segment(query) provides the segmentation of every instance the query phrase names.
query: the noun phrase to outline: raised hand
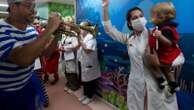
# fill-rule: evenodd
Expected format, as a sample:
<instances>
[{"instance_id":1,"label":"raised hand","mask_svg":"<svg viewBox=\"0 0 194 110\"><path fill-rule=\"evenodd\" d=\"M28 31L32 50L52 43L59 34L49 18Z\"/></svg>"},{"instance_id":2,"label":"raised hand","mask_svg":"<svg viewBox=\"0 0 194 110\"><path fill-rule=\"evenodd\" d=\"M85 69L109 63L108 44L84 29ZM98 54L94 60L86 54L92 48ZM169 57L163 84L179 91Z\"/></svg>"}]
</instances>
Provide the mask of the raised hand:
<instances>
[{"instance_id":1,"label":"raised hand","mask_svg":"<svg viewBox=\"0 0 194 110\"><path fill-rule=\"evenodd\" d=\"M60 14L56 12L52 12L49 17L48 22L47 28L45 29L49 30L50 33L52 33L56 31L59 27L62 22L62 20Z\"/></svg>"},{"instance_id":2,"label":"raised hand","mask_svg":"<svg viewBox=\"0 0 194 110\"><path fill-rule=\"evenodd\" d=\"M108 10L109 0L102 0L102 4L103 10L102 9L103 13L103 20L105 21L109 20L109 11Z\"/></svg>"},{"instance_id":3,"label":"raised hand","mask_svg":"<svg viewBox=\"0 0 194 110\"><path fill-rule=\"evenodd\" d=\"M102 6L104 7L109 5L109 0L102 0Z\"/></svg>"}]
</instances>

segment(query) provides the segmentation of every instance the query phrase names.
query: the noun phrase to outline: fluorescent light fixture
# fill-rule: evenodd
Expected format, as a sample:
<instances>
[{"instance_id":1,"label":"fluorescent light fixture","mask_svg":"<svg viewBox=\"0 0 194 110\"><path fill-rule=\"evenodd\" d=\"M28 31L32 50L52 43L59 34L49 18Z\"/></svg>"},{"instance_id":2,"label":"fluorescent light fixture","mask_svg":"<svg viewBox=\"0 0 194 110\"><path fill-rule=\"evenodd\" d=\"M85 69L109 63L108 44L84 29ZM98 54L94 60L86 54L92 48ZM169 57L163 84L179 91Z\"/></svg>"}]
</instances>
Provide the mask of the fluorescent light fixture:
<instances>
[{"instance_id":1,"label":"fluorescent light fixture","mask_svg":"<svg viewBox=\"0 0 194 110\"><path fill-rule=\"evenodd\" d=\"M8 4L0 4L0 7L8 7Z\"/></svg>"}]
</instances>

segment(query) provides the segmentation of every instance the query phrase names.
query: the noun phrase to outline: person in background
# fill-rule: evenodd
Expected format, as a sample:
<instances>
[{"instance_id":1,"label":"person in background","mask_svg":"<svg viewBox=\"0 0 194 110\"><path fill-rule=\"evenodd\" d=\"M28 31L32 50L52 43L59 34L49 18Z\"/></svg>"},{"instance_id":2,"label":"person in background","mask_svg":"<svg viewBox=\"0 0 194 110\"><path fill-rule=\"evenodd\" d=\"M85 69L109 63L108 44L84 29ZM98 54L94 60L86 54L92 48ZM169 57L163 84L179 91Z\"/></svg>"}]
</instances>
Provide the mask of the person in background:
<instances>
[{"instance_id":1,"label":"person in background","mask_svg":"<svg viewBox=\"0 0 194 110\"><path fill-rule=\"evenodd\" d=\"M56 30L57 30L61 23L60 16L56 13L52 13L49 17L48 21L48 25L44 32L40 36L42 37L37 37L38 35L36 31L31 25L34 19L36 13L35 6L35 0L7 0L9 6L8 9L9 14L7 18L0 20L0 106L2 110L35 110L35 91L32 85L31 78L33 72L34 66L34 62L37 57L46 51L45 46L47 44L48 40L53 39L51 45L52 47L56 46L57 42L57 37L52 36L58 34Z\"/></svg>"},{"instance_id":2,"label":"person in background","mask_svg":"<svg viewBox=\"0 0 194 110\"><path fill-rule=\"evenodd\" d=\"M44 74L44 82L47 82L49 80L49 76L53 76L54 78L53 82L52 80L51 83L53 85L57 83L59 79L58 68L59 63L60 51L58 47L59 46L55 47L54 51L51 53L44 56L45 62L44 71L45 69Z\"/></svg>"},{"instance_id":3,"label":"person in background","mask_svg":"<svg viewBox=\"0 0 194 110\"><path fill-rule=\"evenodd\" d=\"M35 17L34 21L32 25L36 30L38 33L39 36L43 31L44 33L44 29L46 29L40 24L42 24L39 17ZM45 66L44 55L43 53L40 57L39 55L39 60L35 60L38 61L40 60L41 64L41 67L38 71L37 69L38 72L37 73L40 80L42 80L42 78L45 72L44 68ZM46 45L45 48L47 48Z\"/></svg>"},{"instance_id":4,"label":"person in background","mask_svg":"<svg viewBox=\"0 0 194 110\"><path fill-rule=\"evenodd\" d=\"M87 22L81 22L80 25L81 30L80 33L80 47L78 51L78 60L80 65L80 69L81 79L83 86L83 97L82 95L79 99L80 102L81 100L82 104L87 104L91 102L94 95L96 91L96 80L100 77L101 77L100 69L99 64L97 53L97 44L96 40L95 35L93 35L90 29L92 28L92 27L91 23Z\"/></svg>"},{"instance_id":5,"label":"person in background","mask_svg":"<svg viewBox=\"0 0 194 110\"><path fill-rule=\"evenodd\" d=\"M77 90L81 87L80 86L78 79L77 68L76 60L77 48L79 45L77 36L79 35L70 27L71 26L66 25L66 32L67 33L63 34L63 39L61 41L61 45L60 49L63 53L61 54L63 55L62 57L64 62L63 68L65 69L64 73L67 81L66 83L66 87L63 89L69 93L73 93L72 92ZM71 16L70 19L67 15L65 22L73 25L74 23L73 19Z\"/></svg>"},{"instance_id":6,"label":"person in background","mask_svg":"<svg viewBox=\"0 0 194 110\"><path fill-rule=\"evenodd\" d=\"M42 56L38 56L40 57L35 60L34 70L34 74L33 72L31 80L36 92L37 98L37 108L38 108L42 109L43 105L44 107L48 107L49 103L49 98L44 84L42 80L42 73L43 67L41 61ZM39 36L43 31L43 29L40 25L40 21L39 20L41 19L35 18L33 23L32 25L36 30L38 33Z\"/></svg>"},{"instance_id":7,"label":"person in background","mask_svg":"<svg viewBox=\"0 0 194 110\"><path fill-rule=\"evenodd\" d=\"M36 102L37 108L42 109L44 108L42 107L48 107L49 103L49 98L45 87L44 84L38 75L41 73L39 73L41 69L42 68L41 63L39 58L38 57L35 61L34 73L32 75L31 79L34 89L35 87L36 97L37 95L36 100Z\"/></svg>"},{"instance_id":8,"label":"person in background","mask_svg":"<svg viewBox=\"0 0 194 110\"><path fill-rule=\"evenodd\" d=\"M128 81L127 100L127 105L129 110L178 110L177 101L175 95L174 97L174 101L168 104L165 100L164 92L160 92L156 89L158 88L157 83L148 67L146 65L145 61L149 61L145 58L146 51L147 53L146 48L148 44L148 35L149 37L148 31L146 27L147 20L145 19L143 11L139 8L137 7L131 8L133 9L128 10L126 18L128 27L132 31L129 33L123 33L119 31L114 27L113 27L109 18L109 10L108 12L109 1L107 0L102 0L103 10L103 20L104 28L107 34L114 40L116 40L126 45L130 60L131 67ZM150 64L152 61L154 63L155 59L151 59L153 60L149 60Z\"/></svg>"},{"instance_id":9,"label":"person in background","mask_svg":"<svg viewBox=\"0 0 194 110\"><path fill-rule=\"evenodd\" d=\"M39 34L43 31L43 29L40 24L40 20L37 16L34 20L34 21L32 25L37 31Z\"/></svg>"}]
</instances>

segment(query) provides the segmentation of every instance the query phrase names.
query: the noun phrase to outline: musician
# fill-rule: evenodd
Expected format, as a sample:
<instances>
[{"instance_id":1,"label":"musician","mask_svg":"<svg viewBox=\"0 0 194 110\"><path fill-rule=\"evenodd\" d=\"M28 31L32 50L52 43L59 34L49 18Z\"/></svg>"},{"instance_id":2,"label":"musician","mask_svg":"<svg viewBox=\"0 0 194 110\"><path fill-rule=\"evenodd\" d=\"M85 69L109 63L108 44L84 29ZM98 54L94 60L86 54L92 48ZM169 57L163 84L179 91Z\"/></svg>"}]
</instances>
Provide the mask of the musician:
<instances>
[{"instance_id":1,"label":"musician","mask_svg":"<svg viewBox=\"0 0 194 110\"><path fill-rule=\"evenodd\" d=\"M0 39L1 37L0 43L1 47L0 52L0 66L1 64L0 71L1 71L0 78L0 104L1 110L35 110L35 91L32 85L31 81L31 77L33 72L35 59L42 54L45 50L45 45L47 44L48 40L53 39L51 43L54 47L57 43L56 37L51 38L52 34L57 30L61 22L60 16L56 13L53 13L49 16L48 25L44 32L37 39L37 33L34 28L30 25L33 21L36 13L35 6L35 0L7 0L9 6L8 9L9 14L7 19L0 20Z\"/></svg>"},{"instance_id":2,"label":"musician","mask_svg":"<svg viewBox=\"0 0 194 110\"><path fill-rule=\"evenodd\" d=\"M65 27L66 33L63 34L63 37L61 41L61 46L59 47L62 52L62 65L65 70L64 73L66 77L67 83L66 81L66 85L64 89L66 91L69 93L73 93L72 92L77 90L81 87L80 86L78 79L78 75L76 69L77 68L76 61L77 47L79 46L78 39L79 38L75 37L79 35L69 26L67 24ZM66 23L74 24L74 21L72 17L68 16L64 18Z\"/></svg>"},{"instance_id":3,"label":"musician","mask_svg":"<svg viewBox=\"0 0 194 110\"><path fill-rule=\"evenodd\" d=\"M78 59L81 69L80 67L81 75L81 80L83 84L83 92L84 92L83 96L79 98L79 100L80 102L81 100L82 104L87 104L91 102L92 100L92 98L96 90L96 80L101 76L100 71L100 69L97 54L97 42L94 35L92 33L94 32L90 31L94 28L93 27L89 22L81 22L80 25L81 30L80 31L80 35L81 39L80 43L80 47L78 51Z\"/></svg>"}]
</instances>

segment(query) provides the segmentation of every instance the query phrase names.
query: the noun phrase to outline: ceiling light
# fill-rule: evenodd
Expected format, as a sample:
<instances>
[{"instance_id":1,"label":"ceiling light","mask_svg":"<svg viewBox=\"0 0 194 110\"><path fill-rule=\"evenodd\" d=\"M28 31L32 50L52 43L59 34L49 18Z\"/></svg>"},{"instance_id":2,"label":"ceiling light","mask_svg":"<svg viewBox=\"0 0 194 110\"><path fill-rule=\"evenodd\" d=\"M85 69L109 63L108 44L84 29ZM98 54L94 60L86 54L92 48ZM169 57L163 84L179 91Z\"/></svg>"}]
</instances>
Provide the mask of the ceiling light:
<instances>
[{"instance_id":1,"label":"ceiling light","mask_svg":"<svg viewBox=\"0 0 194 110\"><path fill-rule=\"evenodd\" d=\"M8 4L0 4L0 7L8 7Z\"/></svg>"}]
</instances>

